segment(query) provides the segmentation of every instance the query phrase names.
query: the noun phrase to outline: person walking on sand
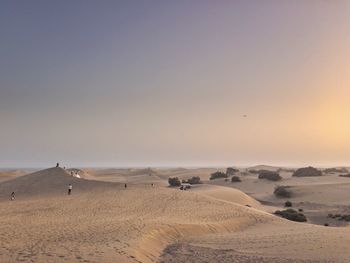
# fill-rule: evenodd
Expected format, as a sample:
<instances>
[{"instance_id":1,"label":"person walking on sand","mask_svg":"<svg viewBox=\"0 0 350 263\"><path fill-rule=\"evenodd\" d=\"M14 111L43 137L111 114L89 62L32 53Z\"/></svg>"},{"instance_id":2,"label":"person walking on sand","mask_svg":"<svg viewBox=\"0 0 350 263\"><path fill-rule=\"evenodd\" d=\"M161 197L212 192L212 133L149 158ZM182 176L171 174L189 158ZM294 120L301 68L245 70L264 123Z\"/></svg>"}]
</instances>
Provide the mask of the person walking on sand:
<instances>
[{"instance_id":1,"label":"person walking on sand","mask_svg":"<svg viewBox=\"0 0 350 263\"><path fill-rule=\"evenodd\" d=\"M68 187L68 195L70 195L72 191L72 184L69 184Z\"/></svg>"},{"instance_id":2,"label":"person walking on sand","mask_svg":"<svg viewBox=\"0 0 350 263\"><path fill-rule=\"evenodd\" d=\"M56 166L57 169L59 167L59 163L57 163Z\"/></svg>"},{"instance_id":3,"label":"person walking on sand","mask_svg":"<svg viewBox=\"0 0 350 263\"><path fill-rule=\"evenodd\" d=\"M125 182L124 188L125 186L125 190L127 188L127 184Z\"/></svg>"},{"instance_id":4,"label":"person walking on sand","mask_svg":"<svg viewBox=\"0 0 350 263\"><path fill-rule=\"evenodd\" d=\"M14 201L15 199L15 192L12 192L11 195L11 201Z\"/></svg>"}]
</instances>

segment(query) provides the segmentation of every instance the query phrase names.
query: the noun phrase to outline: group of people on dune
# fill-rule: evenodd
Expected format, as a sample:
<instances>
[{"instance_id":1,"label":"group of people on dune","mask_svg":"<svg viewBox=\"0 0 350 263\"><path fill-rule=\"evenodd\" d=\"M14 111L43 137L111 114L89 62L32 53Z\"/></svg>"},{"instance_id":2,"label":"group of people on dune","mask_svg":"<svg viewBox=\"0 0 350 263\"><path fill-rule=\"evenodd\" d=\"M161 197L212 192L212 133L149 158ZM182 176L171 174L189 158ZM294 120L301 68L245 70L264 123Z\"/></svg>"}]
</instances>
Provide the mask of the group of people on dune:
<instances>
[{"instance_id":1,"label":"group of people on dune","mask_svg":"<svg viewBox=\"0 0 350 263\"><path fill-rule=\"evenodd\" d=\"M68 191L67 194L70 195L71 195L73 186L72 186L71 182L70 185L69 183L67 187ZM15 200L15 192L13 191L10 196L10 200L13 201ZM56 168L60 167L59 163L57 163L56 166Z\"/></svg>"},{"instance_id":2,"label":"group of people on dune","mask_svg":"<svg viewBox=\"0 0 350 263\"><path fill-rule=\"evenodd\" d=\"M69 195L71 195L73 187L71 183L69 183L67 187L68 192L66 193ZM13 191L10 196L10 200L13 201L15 200L15 192ZM58 163L56 163L56 168L60 167L60 164ZM128 186L127 187L127 183L126 184L125 182L124 187L126 190ZM72 176L74 176L73 174L73 170L71 173ZM151 184L153 188L154 186L153 182L152 184Z\"/></svg>"}]
</instances>

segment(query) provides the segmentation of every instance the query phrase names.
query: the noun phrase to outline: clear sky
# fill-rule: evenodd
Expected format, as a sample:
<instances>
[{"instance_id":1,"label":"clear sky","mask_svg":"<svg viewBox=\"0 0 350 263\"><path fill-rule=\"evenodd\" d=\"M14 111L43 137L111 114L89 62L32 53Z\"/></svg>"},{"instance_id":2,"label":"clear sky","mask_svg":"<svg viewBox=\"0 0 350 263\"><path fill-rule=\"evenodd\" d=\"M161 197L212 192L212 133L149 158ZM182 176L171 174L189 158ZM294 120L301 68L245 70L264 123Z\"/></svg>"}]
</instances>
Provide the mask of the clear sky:
<instances>
[{"instance_id":1,"label":"clear sky","mask_svg":"<svg viewBox=\"0 0 350 263\"><path fill-rule=\"evenodd\" d=\"M49 166L59 161L68 165L97 166L195 166L267 164L298 165L350 165L350 1L224 1L185 0L169 1L88 1L29 1L1 0L0 8L0 166Z\"/></svg>"}]
</instances>

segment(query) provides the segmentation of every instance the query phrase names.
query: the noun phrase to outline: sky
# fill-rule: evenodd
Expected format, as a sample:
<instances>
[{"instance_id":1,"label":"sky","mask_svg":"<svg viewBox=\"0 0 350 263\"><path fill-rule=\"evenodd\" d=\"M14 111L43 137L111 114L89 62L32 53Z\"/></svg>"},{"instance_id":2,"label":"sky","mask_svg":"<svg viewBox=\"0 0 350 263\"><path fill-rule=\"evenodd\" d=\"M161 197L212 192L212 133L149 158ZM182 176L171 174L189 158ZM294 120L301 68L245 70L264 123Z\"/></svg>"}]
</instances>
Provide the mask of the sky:
<instances>
[{"instance_id":1,"label":"sky","mask_svg":"<svg viewBox=\"0 0 350 263\"><path fill-rule=\"evenodd\" d=\"M0 167L45 167L60 162L69 166L109 166L120 167L143 166L211 166L268 164L289 166L308 165L350 165L350 1L270 1L239 1L171 0L79 1L30 1L0 0Z\"/></svg>"}]
</instances>

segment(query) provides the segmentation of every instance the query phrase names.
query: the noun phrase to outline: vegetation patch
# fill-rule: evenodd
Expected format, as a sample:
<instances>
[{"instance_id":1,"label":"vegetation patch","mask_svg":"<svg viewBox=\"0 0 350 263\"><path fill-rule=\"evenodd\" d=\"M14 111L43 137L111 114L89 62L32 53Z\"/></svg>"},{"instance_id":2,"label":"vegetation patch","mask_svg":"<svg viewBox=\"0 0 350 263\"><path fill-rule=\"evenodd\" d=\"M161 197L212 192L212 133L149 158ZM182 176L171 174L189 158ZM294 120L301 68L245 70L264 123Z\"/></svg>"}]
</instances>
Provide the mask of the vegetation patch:
<instances>
[{"instance_id":1,"label":"vegetation patch","mask_svg":"<svg viewBox=\"0 0 350 263\"><path fill-rule=\"evenodd\" d=\"M229 176L233 175L239 172L239 170L235 168L230 167L226 169L226 175Z\"/></svg>"},{"instance_id":2,"label":"vegetation patch","mask_svg":"<svg viewBox=\"0 0 350 263\"><path fill-rule=\"evenodd\" d=\"M227 178L228 176L227 174L219 171L212 173L210 177L210 180L212 180L220 178Z\"/></svg>"},{"instance_id":3,"label":"vegetation patch","mask_svg":"<svg viewBox=\"0 0 350 263\"><path fill-rule=\"evenodd\" d=\"M168 180L169 185L173 187L176 187L181 186L181 182L179 178L177 177L170 177Z\"/></svg>"},{"instance_id":4,"label":"vegetation patch","mask_svg":"<svg viewBox=\"0 0 350 263\"><path fill-rule=\"evenodd\" d=\"M241 182L241 181L240 177L236 176L234 176L231 178L231 182L234 182L232 183L237 182Z\"/></svg>"},{"instance_id":5,"label":"vegetation patch","mask_svg":"<svg viewBox=\"0 0 350 263\"><path fill-rule=\"evenodd\" d=\"M282 178L279 174L278 172L268 171L262 171L261 173L260 171L258 178L261 179L265 179L273 181L278 181L282 179Z\"/></svg>"},{"instance_id":6,"label":"vegetation patch","mask_svg":"<svg viewBox=\"0 0 350 263\"><path fill-rule=\"evenodd\" d=\"M329 219L330 218L337 219L340 221L343 221L350 222L350 214L328 214Z\"/></svg>"},{"instance_id":7,"label":"vegetation patch","mask_svg":"<svg viewBox=\"0 0 350 263\"><path fill-rule=\"evenodd\" d=\"M322 172L319 170L315 168L310 166L311 167L300 168L295 171L292 176L297 177L307 177L322 176Z\"/></svg>"},{"instance_id":8,"label":"vegetation patch","mask_svg":"<svg viewBox=\"0 0 350 263\"><path fill-rule=\"evenodd\" d=\"M202 182L201 183L201 178L199 176L195 176L186 180L182 180L182 183L197 184L201 184Z\"/></svg>"},{"instance_id":9,"label":"vegetation patch","mask_svg":"<svg viewBox=\"0 0 350 263\"><path fill-rule=\"evenodd\" d=\"M277 210L274 214L286 219L291 220L289 221L302 222L306 222L307 220L306 216L304 214L297 211L293 209L289 208L290 209L282 210L283 211Z\"/></svg>"},{"instance_id":10,"label":"vegetation patch","mask_svg":"<svg viewBox=\"0 0 350 263\"><path fill-rule=\"evenodd\" d=\"M345 168L328 168L324 170L324 173L348 173L349 171Z\"/></svg>"},{"instance_id":11,"label":"vegetation patch","mask_svg":"<svg viewBox=\"0 0 350 263\"><path fill-rule=\"evenodd\" d=\"M292 196L292 192L289 190L290 186L277 186L274 191L274 193L276 197L285 198L290 198Z\"/></svg>"},{"instance_id":12,"label":"vegetation patch","mask_svg":"<svg viewBox=\"0 0 350 263\"><path fill-rule=\"evenodd\" d=\"M293 207L292 202L288 201L286 201L284 206L287 207L292 207L292 205Z\"/></svg>"}]
</instances>

